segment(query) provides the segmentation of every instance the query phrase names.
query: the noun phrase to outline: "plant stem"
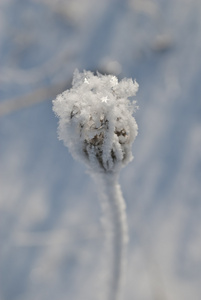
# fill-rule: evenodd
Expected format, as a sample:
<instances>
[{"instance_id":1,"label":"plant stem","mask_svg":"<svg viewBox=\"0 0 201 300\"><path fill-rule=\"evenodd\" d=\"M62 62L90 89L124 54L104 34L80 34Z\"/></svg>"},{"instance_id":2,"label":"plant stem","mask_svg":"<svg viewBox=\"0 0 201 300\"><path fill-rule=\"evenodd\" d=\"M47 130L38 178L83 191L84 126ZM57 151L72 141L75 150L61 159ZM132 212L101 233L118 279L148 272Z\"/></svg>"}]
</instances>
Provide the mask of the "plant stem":
<instances>
[{"instance_id":1,"label":"plant stem","mask_svg":"<svg viewBox=\"0 0 201 300\"><path fill-rule=\"evenodd\" d=\"M107 173L99 176L98 182L100 187L101 182L101 201L103 205L103 209L106 216L106 237L110 240L109 244L111 253L110 270L111 270L108 295L108 300L119 300L121 296L123 280L124 280L126 249L128 238L128 231L126 214L125 209L126 208L124 198L123 198L120 186L118 183L118 174L111 173Z\"/></svg>"}]
</instances>

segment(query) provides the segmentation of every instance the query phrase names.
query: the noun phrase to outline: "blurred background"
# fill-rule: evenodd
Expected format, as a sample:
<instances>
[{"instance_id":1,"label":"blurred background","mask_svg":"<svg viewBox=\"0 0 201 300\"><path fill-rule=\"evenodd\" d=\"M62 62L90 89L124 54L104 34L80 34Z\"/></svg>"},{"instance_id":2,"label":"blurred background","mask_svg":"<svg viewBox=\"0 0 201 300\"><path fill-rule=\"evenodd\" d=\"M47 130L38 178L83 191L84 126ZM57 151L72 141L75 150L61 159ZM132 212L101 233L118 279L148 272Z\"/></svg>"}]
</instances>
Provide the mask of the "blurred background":
<instances>
[{"instance_id":1,"label":"blurred background","mask_svg":"<svg viewBox=\"0 0 201 300\"><path fill-rule=\"evenodd\" d=\"M68 151L57 138L57 120L53 114L51 101L57 94L70 87L74 68L114 74L120 78L131 77L139 83L140 87L137 97L139 108L135 115L139 128L139 133L133 147L134 161L121 171L120 181L127 206L130 240L128 251L128 264L124 300L200 300L201 294L201 84L201 0L16 0L0 0L0 280L0 300L94 300L101 299L101 292L104 288L104 233L101 224L101 211L96 188L83 165L74 161Z\"/></svg>"}]
</instances>

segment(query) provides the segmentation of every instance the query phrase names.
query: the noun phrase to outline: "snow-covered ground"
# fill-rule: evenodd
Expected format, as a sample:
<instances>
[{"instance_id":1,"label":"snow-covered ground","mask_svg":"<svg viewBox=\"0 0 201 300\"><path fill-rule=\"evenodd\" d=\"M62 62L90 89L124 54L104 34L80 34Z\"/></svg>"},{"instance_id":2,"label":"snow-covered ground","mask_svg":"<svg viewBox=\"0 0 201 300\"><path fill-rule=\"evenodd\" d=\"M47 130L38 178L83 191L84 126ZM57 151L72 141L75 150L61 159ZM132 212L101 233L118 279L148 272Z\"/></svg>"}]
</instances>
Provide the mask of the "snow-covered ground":
<instances>
[{"instance_id":1,"label":"snow-covered ground","mask_svg":"<svg viewBox=\"0 0 201 300\"><path fill-rule=\"evenodd\" d=\"M0 0L0 217L0 300L99 300L104 289L104 234L101 224L101 212L96 189L84 166L73 160L67 149L57 138L57 120L53 114L51 100L60 92L69 87L75 68L116 74L120 77L135 77L140 86L137 96L139 108L135 116L139 126L139 133L133 147L134 160L121 172L120 181L127 206L130 240L128 252L127 278L124 300L200 300L201 294L201 86L201 0L100 0L18 0Z\"/></svg>"}]
</instances>

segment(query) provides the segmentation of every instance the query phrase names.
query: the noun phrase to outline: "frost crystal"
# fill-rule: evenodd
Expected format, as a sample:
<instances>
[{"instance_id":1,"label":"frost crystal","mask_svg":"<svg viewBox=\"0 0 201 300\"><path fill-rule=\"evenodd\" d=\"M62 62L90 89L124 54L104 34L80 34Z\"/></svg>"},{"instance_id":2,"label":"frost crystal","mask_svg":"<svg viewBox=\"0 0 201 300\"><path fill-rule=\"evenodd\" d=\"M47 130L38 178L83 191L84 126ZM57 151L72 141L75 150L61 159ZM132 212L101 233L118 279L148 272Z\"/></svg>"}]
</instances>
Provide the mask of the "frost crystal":
<instances>
[{"instance_id":1,"label":"frost crystal","mask_svg":"<svg viewBox=\"0 0 201 300\"><path fill-rule=\"evenodd\" d=\"M97 172L111 172L115 171L132 160L131 146L137 134L138 127L132 115L136 107L136 101L131 101L127 98L134 96L138 89L138 84L131 79L124 79L119 82L115 76L109 75L102 75L98 73L95 75L89 71L85 71L82 73L76 70L73 77L72 88L57 96L53 103L53 110L59 119L59 125L58 129L59 139L64 141L64 143L69 149L71 153L75 158L85 162L90 169Z\"/></svg>"}]
</instances>

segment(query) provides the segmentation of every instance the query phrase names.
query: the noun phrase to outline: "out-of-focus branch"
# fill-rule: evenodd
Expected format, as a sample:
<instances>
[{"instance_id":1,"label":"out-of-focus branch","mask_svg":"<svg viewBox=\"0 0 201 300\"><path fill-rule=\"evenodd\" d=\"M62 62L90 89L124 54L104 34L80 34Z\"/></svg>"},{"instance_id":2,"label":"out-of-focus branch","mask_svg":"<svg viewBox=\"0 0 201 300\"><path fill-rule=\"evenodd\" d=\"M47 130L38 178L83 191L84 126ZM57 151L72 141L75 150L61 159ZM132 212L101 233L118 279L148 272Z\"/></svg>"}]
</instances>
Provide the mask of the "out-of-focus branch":
<instances>
[{"instance_id":1,"label":"out-of-focus branch","mask_svg":"<svg viewBox=\"0 0 201 300\"><path fill-rule=\"evenodd\" d=\"M54 85L52 86L42 87L33 91L33 92L23 95L23 96L10 99L5 100L7 101L0 102L0 117L3 116L7 115L23 108L51 99L54 99L57 95L70 86L70 82L65 81Z\"/></svg>"}]
</instances>

